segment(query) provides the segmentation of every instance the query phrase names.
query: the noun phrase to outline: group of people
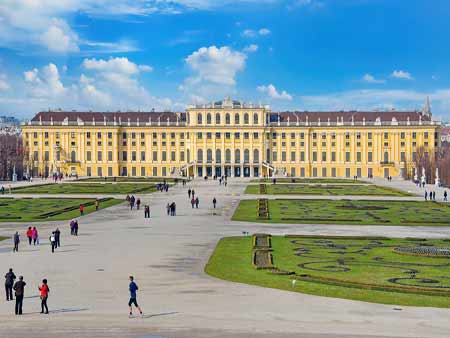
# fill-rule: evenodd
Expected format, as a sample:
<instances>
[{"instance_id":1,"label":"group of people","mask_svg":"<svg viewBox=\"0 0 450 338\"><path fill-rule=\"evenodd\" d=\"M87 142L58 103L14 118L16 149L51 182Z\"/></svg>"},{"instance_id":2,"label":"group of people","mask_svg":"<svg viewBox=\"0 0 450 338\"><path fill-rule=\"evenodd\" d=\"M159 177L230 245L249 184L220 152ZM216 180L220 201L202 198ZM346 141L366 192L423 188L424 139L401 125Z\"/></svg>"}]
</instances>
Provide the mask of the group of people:
<instances>
[{"instance_id":1,"label":"group of people","mask_svg":"<svg viewBox=\"0 0 450 338\"><path fill-rule=\"evenodd\" d=\"M126 197L126 201L127 201L129 206L132 211L136 205L136 207L137 210L140 210L141 201L140 198L135 199L134 195L130 195L132 196L127 195Z\"/></svg>"},{"instance_id":2,"label":"group of people","mask_svg":"<svg viewBox=\"0 0 450 338\"><path fill-rule=\"evenodd\" d=\"M39 235L37 230L36 227L28 227L27 231L26 232L26 236L30 245L39 245ZM21 241L20 239L20 235L18 231L16 231L13 236L13 252L18 252L19 248L19 245Z\"/></svg>"},{"instance_id":3,"label":"group of people","mask_svg":"<svg viewBox=\"0 0 450 338\"><path fill-rule=\"evenodd\" d=\"M170 203L167 203L166 210L167 208L167 215L174 216L176 216L176 203L174 202Z\"/></svg>"},{"instance_id":4,"label":"group of people","mask_svg":"<svg viewBox=\"0 0 450 338\"><path fill-rule=\"evenodd\" d=\"M63 178L63 174L61 173L54 173L52 176L52 181L56 183L59 180L61 182Z\"/></svg>"},{"instance_id":5,"label":"group of people","mask_svg":"<svg viewBox=\"0 0 450 338\"><path fill-rule=\"evenodd\" d=\"M56 228L56 230L52 232L49 238L49 239L51 246L52 253L54 253L54 250L59 247L61 246L60 241L60 232L59 228Z\"/></svg>"},{"instance_id":6,"label":"group of people","mask_svg":"<svg viewBox=\"0 0 450 338\"><path fill-rule=\"evenodd\" d=\"M425 189L424 196L425 201L436 201L436 191L433 191L427 192ZM448 195L446 190L444 190L443 197L443 201L446 202L448 201Z\"/></svg>"},{"instance_id":7,"label":"group of people","mask_svg":"<svg viewBox=\"0 0 450 338\"><path fill-rule=\"evenodd\" d=\"M23 315L23 302L25 290L25 286L28 284L24 280L23 276L19 276L18 280L16 281L17 278L11 267L5 275L5 283L6 301L14 301L13 292L14 289L16 303L15 304L15 315ZM43 279L42 284L38 286L38 290L40 294L41 306L41 314L48 314L49 312L47 302L50 290L49 288L47 279Z\"/></svg>"},{"instance_id":8,"label":"group of people","mask_svg":"<svg viewBox=\"0 0 450 338\"><path fill-rule=\"evenodd\" d=\"M71 220L70 225L71 235L76 236L78 236L78 229L79 227L78 222L75 218L75 220Z\"/></svg>"},{"instance_id":9,"label":"group of people","mask_svg":"<svg viewBox=\"0 0 450 338\"><path fill-rule=\"evenodd\" d=\"M169 184L164 181L163 183L158 183L156 186L157 190L161 191L162 192L168 192L169 188Z\"/></svg>"}]
</instances>

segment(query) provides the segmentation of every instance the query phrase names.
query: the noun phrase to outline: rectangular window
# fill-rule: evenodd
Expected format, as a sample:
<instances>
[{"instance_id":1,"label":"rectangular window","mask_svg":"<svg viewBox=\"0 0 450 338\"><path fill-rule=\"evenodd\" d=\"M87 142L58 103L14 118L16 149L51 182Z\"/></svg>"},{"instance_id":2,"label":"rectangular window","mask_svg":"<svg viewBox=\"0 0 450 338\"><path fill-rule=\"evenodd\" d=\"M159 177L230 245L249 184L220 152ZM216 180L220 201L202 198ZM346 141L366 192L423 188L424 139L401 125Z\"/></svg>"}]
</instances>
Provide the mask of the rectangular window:
<instances>
[{"instance_id":1,"label":"rectangular window","mask_svg":"<svg viewBox=\"0 0 450 338\"><path fill-rule=\"evenodd\" d=\"M239 139L240 138L240 134L241 133L238 132L234 133L234 137L235 139Z\"/></svg>"},{"instance_id":2,"label":"rectangular window","mask_svg":"<svg viewBox=\"0 0 450 338\"><path fill-rule=\"evenodd\" d=\"M175 161L176 159L176 155L175 151L172 151L171 154L171 161Z\"/></svg>"},{"instance_id":3,"label":"rectangular window","mask_svg":"<svg viewBox=\"0 0 450 338\"><path fill-rule=\"evenodd\" d=\"M322 152L322 161L325 162L326 162L327 158L327 154L324 150L324 152Z\"/></svg>"},{"instance_id":4,"label":"rectangular window","mask_svg":"<svg viewBox=\"0 0 450 338\"><path fill-rule=\"evenodd\" d=\"M185 160L184 153L185 155L184 151L180 151L180 161L185 161Z\"/></svg>"},{"instance_id":5,"label":"rectangular window","mask_svg":"<svg viewBox=\"0 0 450 338\"><path fill-rule=\"evenodd\" d=\"M167 174L167 172L166 167L162 167L162 176L166 176Z\"/></svg>"},{"instance_id":6,"label":"rectangular window","mask_svg":"<svg viewBox=\"0 0 450 338\"><path fill-rule=\"evenodd\" d=\"M197 134L197 139L202 139L202 134L203 133L199 132Z\"/></svg>"},{"instance_id":7,"label":"rectangular window","mask_svg":"<svg viewBox=\"0 0 450 338\"><path fill-rule=\"evenodd\" d=\"M357 152L357 162L361 162L361 152Z\"/></svg>"},{"instance_id":8,"label":"rectangular window","mask_svg":"<svg viewBox=\"0 0 450 338\"><path fill-rule=\"evenodd\" d=\"M424 132L424 138L427 139L428 139L428 132Z\"/></svg>"},{"instance_id":9,"label":"rectangular window","mask_svg":"<svg viewBox=\"0 0 450 338\"><path fill-rule=\"evenodd\" d=\"M86 159L87 161L91 161L91 151L87 151L86 155Z\"/></svg>"},{"instance_id":10,"label":"rectangular window","mask_svg":"<svg viewBox=\"0 0 450 338\"><path fill-rule=\"evenodd\" d=\"M221 133L220 132L216 132L215 134L215 138L218 139L222 138L221 137Z\"/></svg>"},{"instance_id":11,"label":"rectangular window","mask_svg":"<svg viewBox=\"0 0 450 338\"><path fill-rule=\"evenodd\" d=\"M146 156L144 155L146 154L145 151L141 151L140 161L141 159L141 161L145 161ZM145 176L144 174L143 176Z\"/></svg>"},{"instance_id":12,"label":"rectangular window","mask_svg":"<svg viewBox=\"0 0 450 338\"><path fill-rule=\"evenodd\" d=\"M405 132L401 132L400 134L400 138L403 139L405 139Z\"/></svg>"},{"instance_id":13,"label":"rectangular window","mask_svg":"<svg viewBox=\"0 0 450 338\"><path fill-rule=\"evenodd\" d=\"M97 137L99 140L102 136L102 133L101 132L97 132Z\"/></svg>"},{"instance_id":14,"label":"rectangular window","mask_svg":"<svg viewBox=\"0 0 450 338\"><path fill-rule=\"evenodd\" d=\"M250 133L246 132L244 134L244 139L249 139L249 134Z\"/></svg>"},{"instance_id":15,"label":"rectangular window","mask_svg":"<svg viewBox=\"0 0 450 338\"><path fill-rule=\"evenodd\" d=\"M113 161L113 152L112 151L108 151L108 161Z\"/></svg>"},{"instance_id":16,"label":"rectangular window","mask_svg":"<svg viewBox=\"0 0 450 338\"><path fill-rule=\"evenodd\" d=\"M296 159L296 155L295 151L291 151L291 156L290 160L293 161L297 160Z\"/></svg>"},{"instance_id":17,"label":"rectangular window","mask_svg":"<svg viewBox=\"0 0 450 338\"><path fill-rule=\"evenodd\" d=\"M346 152L345 155L345 160L346 162L350 162L350 152Z\"/></svg>"},{"instance_id":18,"label":"rectangular window","mask_svg":"<svg viewBox=\"0 0 450 338\"><path fill-rule=\"evenodd\" d=\"M372 156L372 152L368 152L368 162L372 162L373 161Z\"/></svg>"},{"instance_id":19,"label":"rectangular window","mask_svg":"<svg viewBox=\"0 0 450 338\"><path fill-rule=\"evenodd\" d=\"M49 153L50 152L46 151L44 153L44 159L45 161L49 161Z\"/></svg>"},{"instance_id":20,"label":"rectangular window","mask_svg":"<svg viewBox=\"0 0 450 338\"><path fill-rule=\"evenodd\" d=\"M384 132L384 139L388 139L389 135L387 132Z\"/></svg>"},{"instance_id":21,"label":"rectangular window","mask_svg":"<svg viewBox=\"0 0 450 338\"><path fill-rule=\"evenodd\" d=\"M315 152L312 152L312 159L315 163L317 160L317 152L313 151Z\"/></svg>"},{"instance_id":22,"label":"rectangular window","mask_svg":"<svg viewBox=\"0 0 450 338\"><path fill-rule=\"evenodd\" d=\"M137 160L136 151L132 151L132 161L136 161Z\"/></svg>"},{"instance_id":23,"label":"rectangular window","mask_svg":"<svg viewBox=\"0 0 450 338\"><path fill-rule=\"evenodd\" d=\"M313 168L312 171L314 172L312 173L313 175L311 176L316 177L318 176L317 169L317 168Z\"/></svg>"},{"instance_id":24,"label":"rectangular window","mask_svg":"<svg viewBox=\"0 0 450 338\"><path fill-rule=\"evenodd\" d=\"M127 161L127 151L123 151L122 154L122 159L123 161Z\"/></svg>"},{"instance_id":25,"label":"rectangular window","mask_svg":"<svg viewBox=\"0 0 450 338\"><path fill-rule=\"evenodd\" d=\"M91 138L91 133L89 132L86 133L86 138L89 139Z\"/></svg>"},{"instance_id":26,"label":"rectangular window","mask_svg":"<svg viewBox=\"0 0 450 338\"><path fill-rule=\"evenodd\" d=\"M146 176L146 171L145 167L141 167L141 176L144 177Z\"/></svg>"},{"instance_id":27,"label":"rectangular window","mask_svg":"<svg viewBox=\"0 0 450 338\"><path fill-rule=\"evenodd\" d=\"M372 139L372 132L369 132L368 135L368 139Z\"/></svg>"},{"instance_id":28,"label":"rectangular window","mask_svg":"<svg viewBox=\"0 0 450 338\"><path fill-rule=\"evenodd\" d=\"M231 137L231 133L227 132L226 134L225 132L225 137L226 139L230 139Z\"/></svg>"},{"instance_id":29,"label":"rectangular window","mask_svg":"<svg viewBox=\"0 0 450 338\"><path fill-rule=\"evenodd\" d=\"M157 161L158 159L158 152L157 151L153 151L152 159L153 161Z\"/></svg>"},{"instance_id":30,"label":"rectangular window","mask_svg":"<svg viewBox=\"0 0 450 338\"><path fill-rule=\"evenodd\" d=\"M102 177L103 176L102 171L102 167L98 167L97 170L97 175L98 177Z\"/></svg>"},{"instance_id":31,"label":"rectangular window","mask_svg":"<svg viewBox=\"0 0 450 338\"><path fill-rule=\"evenodd\" d=\"M98 161L102 161L102 151L98 151L97 155L97 159Z\"/></svg>"},{"instance_id":32,"label":"rectangular window","mask_svg":"<svg viewBox=\"0 0 450 338\"><path fill-rule=\"evenodd\" d=\"M136 167L132 167L132 176L134 176L135 178L136 174Z\"/></svg>"},{"instance_id":33,"label":"rectangular window","mask_svg":"<svg viewBox=\"0 0 450 338\"><path fill-rule=\"evenodd\" d=\"M346 168L345 170L345 174L346 178L350 178L351 174L350 168Z\"/></svg>"},{"instance_id":34,"label":"rectangular window","mask_svg":"<svg viewBox=\"0 0 450 338\"><path fill-rule=\"evenodd\" d=\"M305 132L301 132L300 135L300 139L304 139L305 134L303 133ZM303 167L303 169L304 169L304 168Z\"/></svg>"},{"instance_id":35,"label":"rectangular window","mask_svg":"<svg viewBox=\"0 0 450 338\"><path fill-rule=\"evenodd\" d=\"M332 177L336 177L336 168L331 168L331 175Z\"/></svg>"},{"instance_id":36,"label":"rectangular window","mask_svg":"<svg viewBox=\"0 0 450 338\"><path fill-rule=\"evenodd\" d=\"M322 168L322 177L327 177L327 168Z\"/></svg>"},{"instance_id":37,"label":"rectangular window","mask_svg":"<svg viewBox=\"0 0 450 338\"><path fill-rule=\"evenodd\" d=\"M253 134L253 139L258 139L259 137L259 133L255 132Z\"/></svg>"},{"instance_id":38,"label":"rectangular window","mask_svg":"<svg viewBox=\"0 0 450 338\"><path fill-rule=\"evenodd\" d=\"M286 152L284 151L282 151L282 161L286 161Z\"/></svg>"},{"instance_id":39,"label":"rectangular window","mask_svg":"<svg viewBox=\"0 0 450 338\"><path fill-rule=\"evenodd\" d=\"M332 151L334 152L331 152L331 161L334 162L336 161L336 152Z\"/></svg>"},{"instance_id":40,"label":"rectangular window","mask_svg":"<svg viewBox=\"0 0 450 338\"><path fill-rule=\"evenodd\" d=\"M300 168L300 175L301 177L305 177L305 168Z\"/></svg>"},{"instance_id":41,"label":"rectangular window","mask_svg":"<svg viewBox=\"0 0 450 338\"><path fill-rule=\"evenodd\" d=\"M112 132L108 132L107 137L109 138L107 139L112 139Z\"/></svg>"},{"instance_id":42,"label":"rectangular window","mask_svg":"<svg viewBox=\"0 0 450 338\"><path fill-rule=\"evenodd\" d=\"M207 139L211 139L212 137L212 133L210 132L208 132L206 133Z\"/></svg>"},{"instance_id":43,"label":"rectangular window","mask_svg":"<svg viewBox=\"0 0 450 338\"><path fill-rule=\"evenodd\" d=\"M400 154L400 158L401 162L405 162L405 152L401 152Z\"/></svg>"},{"instance_id":44,"label":"rectangular window","mask_svg":"<svg viewBox=\"0 0 450 338\"><path fill-rule=\"evenodd\" d=\"M300 153L300 161L303 162L305 161L305 152L303 151L301 152Z\"/></svg>"},{"instance_id":45,"label":"rectangular window","mask_svg":"<svg viewBox=\"0 0 450 338\"><path fill-rule=\"evenodd\" d=\"M113 168L112 167L108 167L108 176L111 176L109 177L113 176Z\"/></svg>"},{"instance_id":46,"label":"rectangular window","mask_svg":"<svg viewBox=\"0 0 450 338\"><path fill-rule=\"evenodd\" d=\"M162 151L162 161L167 161L167 155L166 151Z\"/></svg>"},{"instance_id":47,"label":"rectangular window","mask_svg":"<svg viewBox=\"0 0 450 338\"><path fill-rule=\"evenodd\" d=\"M415 132L412 133L412 138L415 139L416 139L417 135L417 133Z\"/></svg>"},{"instance_id":48,"label":"rectangular window","mask_svg":"<svg viewBox=\"0 0 450 338\"><path fill-rule=\"evenodd\" d=\"M157 167L153 167L152 171L152 175L155 177L158 176L157 171Z\"/></svg>"},{"instance_id":49,"label":"rectangular window","mask_svg":"<svg viewBox=\"0 0 450 338\"><path fill-rule=\"evenodd\" d=\"M275 151L273 151L272 156L272 161L275 161L273 162L277 161L277 152Z\"/></svg>"}]
</instances>

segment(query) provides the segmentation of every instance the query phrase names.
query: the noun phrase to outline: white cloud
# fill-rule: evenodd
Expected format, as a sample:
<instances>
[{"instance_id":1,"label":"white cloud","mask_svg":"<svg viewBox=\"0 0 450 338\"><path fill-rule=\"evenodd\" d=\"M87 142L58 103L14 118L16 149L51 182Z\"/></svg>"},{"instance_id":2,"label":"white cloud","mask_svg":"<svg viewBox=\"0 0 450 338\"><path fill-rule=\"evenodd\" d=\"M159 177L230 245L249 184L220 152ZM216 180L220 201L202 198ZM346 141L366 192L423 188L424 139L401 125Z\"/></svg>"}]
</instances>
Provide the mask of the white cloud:
<instances>
[{"instance_id":1,"label":"white cloud","mask_svg":"<svg viewBox=\"0 0 450 338\"><path fill-rule=\"evenodd\" d=\"M7 78L5 74L0 74L0 91L4 91L9 89L10 87L9 83L7 82Z\"/></svg>"},{"instance_id":2,"label":"white cloud","mask_svg":"<svg viewBox=\"0 0 450 338\"><path fill-rule=\"evenodd\" d=\"M269 29L265 28L261 28L260 30L259 28L258 34L262 36L268 35L272 33L271 32Z\"/></svg>"},{"instance_id":3,"label":"white cloud","mask_svg":"<svg viewBox=\"0 0 450 338\"><path fill-rule=\"evenodd\" d=\"M255 38L259 36L266 36L271 34L271 32L269 29L265 28L261 28L257 30L250 29L246 29L240 34L244 37L249 38Z\"/></svg>"},{"instance_id":4,"label":"white cloud","mask_svg":"<svg viewBox=\"0 0 450 338\"><path fill-rule=\"evenodd\" d=\"M391 75L391 77L401 79L409 80L413 80L413 78L411 74L409 72L401 70L394 70Z\"/></svg>"},{"instance_id":5,"label":"white cloud","mask_svg":"<svg viewBox=\"0 0 450 338\"><path fill-rule=\"evenodd\" d=\"M283 90L279 93L276 88L273 84L270 84L266 86L265 85L259 86L258 85L257 90L263 93L266 93L269 97L269 98L277 100L286 100L291 101L293 97L288 93L284 90Z\"/></svg>"},{"instance_id":6,"label":"white cloud","mask_svg":"<svg viewBox=\"0 0 450 338\"><path fill-rule=\"evenodd\" d=\"M243 51L247 53L252 53L258 51L258 45L254 44L250 44L252 45L249 45L245 47L244 47Z\"/></svg>"},{"instance_id":7,"label":"white cloud","mask_svg":"<svg viewBox=\"0 0 450 338\"><path fill-rule=\"evenodd\" d=\"M29 71L24 72L24 77L25 81L28 85L29 94L33 97L40 98L51 98L61 96L65 94L67 90L61 82L58 69L56 65L50 62L48 65L39 70L35 68Z\"/></svg>"},{"instance_id":8,"label":"white cloud","mask_svg":"<svg viewBox=\"0 0 450 338\"><path fill-rule=\"evenodd\" d=\"M57 19L53 19L50 27L46 31L41 34L40 39L41 43L48 48L49 51L57 52L58 53L75 52L79 51L78 41L78 37L69 27L63 20Z\"/></svg>"},{"instance_id":9,"label":"white cloud","mask_svg":"<svg viewBox=\"0 0 450 338\"><path fill-rule=\"evenodd\" d=\"M233 86L235 85L235 77L238 72L244 69L247 56L240 52L232 50L231 48L226 46L218 48L214 45L209 47L203 47L189 55L185 60L186 63L194 73L193 77L190 78L191 81L196 83L203 82L209 82L220 85Z\"/></svg>"},{"instance_id":10,"label":"white cloud","mask_svg":"<svg viewBox=\"0 0 450 338\"><path fill-rule=\"evenodd\" d=\"M118 57L114 58L110 58L109 60L98 59L98 60L94 58L90 59L85 59L83 62L83 68L90 70L95 70L105 72L121 73L130 75L139 73L141 71L151 71L154 69L150 66L146 65L138 65L130 61L125 57Z\"/></svg>"},{"instance_id":11,"label":"white cloud","mask_svg":"<svg viewBox=\"0 0 450 338\"><path fill-rule=\"evenodd\" d=\"M379 79L377 79L372 75L368 73L367 73L362 77L362 81L365 82L373 84L380 84L385 83L385 80Z\"/></svg>"}]
</instances>

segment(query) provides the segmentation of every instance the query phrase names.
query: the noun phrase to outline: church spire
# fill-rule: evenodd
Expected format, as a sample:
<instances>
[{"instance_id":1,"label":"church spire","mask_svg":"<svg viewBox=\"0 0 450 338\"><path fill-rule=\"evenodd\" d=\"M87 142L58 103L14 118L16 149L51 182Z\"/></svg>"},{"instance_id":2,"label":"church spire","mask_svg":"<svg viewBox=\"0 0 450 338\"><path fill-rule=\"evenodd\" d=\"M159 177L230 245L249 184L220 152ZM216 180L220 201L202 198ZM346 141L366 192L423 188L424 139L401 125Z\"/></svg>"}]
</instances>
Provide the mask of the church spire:
<instances>
[{"instance_id":1,"label":"church spire","mask_svg":"<svg viewBox=\"0 0 450 338\"><path fill-rule=\"evenodd\" d=\"M423 110L424 115L431 117L432 113L431 112L431 108L429 96L427 96L426 102L425 106Z\"/></svg>"}]
</instances>

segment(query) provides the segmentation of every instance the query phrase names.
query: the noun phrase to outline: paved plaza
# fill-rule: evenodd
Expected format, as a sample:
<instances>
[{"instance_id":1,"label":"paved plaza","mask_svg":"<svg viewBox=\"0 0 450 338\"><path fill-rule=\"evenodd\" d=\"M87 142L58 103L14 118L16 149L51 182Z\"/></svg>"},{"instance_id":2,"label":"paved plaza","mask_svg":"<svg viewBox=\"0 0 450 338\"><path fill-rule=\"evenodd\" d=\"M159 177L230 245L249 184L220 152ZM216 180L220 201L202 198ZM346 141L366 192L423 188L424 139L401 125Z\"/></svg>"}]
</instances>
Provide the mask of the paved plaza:
<instances>
[{"instance_id":1,"label":"paved plaza","mask_svg":"<svg viewBox=\"0 0 450 338\"><path fill-rule=\"evenodd\" d=\"M251 233L335 235L360 235L402 237L450 238L450 228L436 227L264 224L229 221L241 198L256 198L242 195L249 180L230 179L227 187L221 186L216 181L196 179L185 187L180 184L170 188L168 193L157 192L140 196L142 203L151 205L151 219L144 219L143 210L131 212L125 203L81 217L78 237L71 236L68 221L39 224L41 243L40 247L29 247L23 235L19 252L13 254L11 240L0 241L0 272L4 274L10 267L27 282L24 304L24 316L14 316L14 303L0 300L0 337L166 337L183 338L206 337L309 337L313 338L344 337L448 337L450 330L450 309L424 308L377 304L321 297L223 281L205 275L204 268L219 239L226 236L240 236L245 232ZM139 286L138 299L145 313L144 318L128 318L128 275L134 275ZM41 315L37 287L42 278L48 278L51 291L49 302L50 316ZM388 183L380 179L377 184L385 184L418 194L404 200L420 200L422 191L411 183L396 181ZM52 255L48 241L49 234L57 225L62 230L61 247ZM0 236L10 236L16 231L24 232L28 224L0 223ZM199 209L191 209L186 189L193 186L200 201ZM165 206L174 200L177 206L177 217L167 216ZM217 209L211 208L213 196L219 201ZM441 191L433 188L440 197ZM311 198L306 195L295 198Z\"/></svg>"}]
</instances>

